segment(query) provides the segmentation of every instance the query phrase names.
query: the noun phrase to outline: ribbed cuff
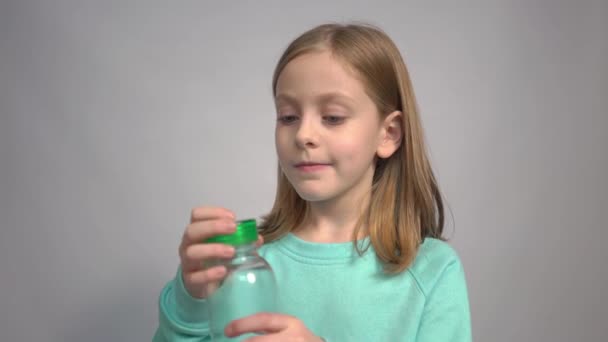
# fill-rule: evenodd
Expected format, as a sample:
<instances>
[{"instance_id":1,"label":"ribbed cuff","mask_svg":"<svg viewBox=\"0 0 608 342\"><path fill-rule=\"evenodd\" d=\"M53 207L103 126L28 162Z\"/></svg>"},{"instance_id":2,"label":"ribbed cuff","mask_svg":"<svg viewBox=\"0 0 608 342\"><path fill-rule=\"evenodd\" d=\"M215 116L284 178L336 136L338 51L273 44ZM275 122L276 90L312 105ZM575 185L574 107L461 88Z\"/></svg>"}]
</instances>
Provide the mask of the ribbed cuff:
<instances>
[{"instance_id":1,"label":"ribbed cuff","mask_svg":"<svg viewBox=\"0 0 608 342\"><path fill-rule=\"evenodd\" d=\"M159 302L160 316L161 326L165 329L167 328L178 333L196 336L208 336L209 332L209 318L207 304L206 300L192 297L186 290L183 282L181 268L178 268L176 276L173 280L167 283L161 294Z\"/></svg>"},{"instance_id":2,"label":"ribbed cuff","mask_svg":"<svg viewBox=\"0 0 608 342\"><path fill-rule=\"evenodd\" d=\"M181 321L188 324L198 324L209 321L208 306L207 299L201 299L191 296L185 287L183 280L181 266L177 272L175 280L175 300L177 304L176 309L177 318Z\"/></svg>"}]
</instances>

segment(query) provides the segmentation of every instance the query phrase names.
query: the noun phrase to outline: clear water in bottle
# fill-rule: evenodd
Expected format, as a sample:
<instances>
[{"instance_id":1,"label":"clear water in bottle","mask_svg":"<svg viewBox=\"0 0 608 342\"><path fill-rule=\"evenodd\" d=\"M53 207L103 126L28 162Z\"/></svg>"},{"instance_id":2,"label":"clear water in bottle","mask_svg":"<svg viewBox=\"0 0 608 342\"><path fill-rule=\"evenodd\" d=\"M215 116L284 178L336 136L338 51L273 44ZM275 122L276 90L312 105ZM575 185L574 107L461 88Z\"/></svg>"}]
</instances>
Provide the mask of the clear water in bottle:
<instances>
[{"instance_id":1,"label":"clear water in bottle","mask_svg":"<svg viewBox=\"0 0 608 342\"><path fill-rule=\"evenodd\" d=\"M240 239L241 244L233 243L237 240L226 239L222 242L234 245L236 252L232 259L216 262L226 266L228 273L215 291L208 297L211 333L214 341L219 342L225 342L242 341L255 335L249 334L240 336L236 338L229 338L224 335L224 329L231 321L261 312L276 312L276 284L273 272L268 263L258 255L255 243L257 239L257 231L254 220L247 220L237 224L237 233L243 229L242 236L247 234L248 238Z\"/></svg>"}]
</instances>

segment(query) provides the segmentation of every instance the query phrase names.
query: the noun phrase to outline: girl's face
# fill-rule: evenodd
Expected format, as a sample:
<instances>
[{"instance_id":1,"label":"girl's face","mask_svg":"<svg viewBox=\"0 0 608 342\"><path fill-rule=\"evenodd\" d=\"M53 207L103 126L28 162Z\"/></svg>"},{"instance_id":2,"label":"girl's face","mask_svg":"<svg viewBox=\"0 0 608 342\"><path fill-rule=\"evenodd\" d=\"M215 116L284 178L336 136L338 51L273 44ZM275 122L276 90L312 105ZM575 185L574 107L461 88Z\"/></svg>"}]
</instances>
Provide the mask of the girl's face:
<instances>
[{"instance_id":1,"label":"girl's face","mask_svg":"<svg viewBox=\"0 0 608 342\"><path fill-rule=\"evenodd\" d=\"M382 121L374 103L365 92L363 84L342 66L341 62L333 58L329 52L303 54L288 63L277 80L276 97L277 120L275 134L277 154L282 170L299 195L306 201L330 201L337 198L347 198L358 199L371 189L374 170L375 157L382 140Z\"/></svg>"}]
</instances>

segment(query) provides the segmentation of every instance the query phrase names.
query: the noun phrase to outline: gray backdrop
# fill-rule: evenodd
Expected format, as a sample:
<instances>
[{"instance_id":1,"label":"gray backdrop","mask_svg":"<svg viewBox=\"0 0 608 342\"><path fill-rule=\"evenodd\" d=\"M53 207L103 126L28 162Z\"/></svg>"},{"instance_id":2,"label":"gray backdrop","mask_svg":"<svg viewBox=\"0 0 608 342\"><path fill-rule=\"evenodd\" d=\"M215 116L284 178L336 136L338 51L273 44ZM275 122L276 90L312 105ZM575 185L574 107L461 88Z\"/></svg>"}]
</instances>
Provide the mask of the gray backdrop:
<instances>
[{"instance_id":1,"label":"gray backdrop","mask_svg":"<svg viewBox=\"0 0 608 342\"><path fill-rule=\"evenodd\" d=\"M2 1L0 8L0 341L149 341L157 325L157 296L162 286L173 276L178 262L176 249L192 208L204 204L231 207L241 218L260 215L271 209L275 188L274 115L270 84L272 70L284 46L299 33L323 21L364 20L382 26L401 48L412 76L427 133L432 160L453 215L446 229L467 270L475 341L606 341L608 334L608 276L607 225L604 216L608 209L608 37L608 1L375 1L292 2L274 1L208 2L42 1Z\"/></svg>"}]
</instances>

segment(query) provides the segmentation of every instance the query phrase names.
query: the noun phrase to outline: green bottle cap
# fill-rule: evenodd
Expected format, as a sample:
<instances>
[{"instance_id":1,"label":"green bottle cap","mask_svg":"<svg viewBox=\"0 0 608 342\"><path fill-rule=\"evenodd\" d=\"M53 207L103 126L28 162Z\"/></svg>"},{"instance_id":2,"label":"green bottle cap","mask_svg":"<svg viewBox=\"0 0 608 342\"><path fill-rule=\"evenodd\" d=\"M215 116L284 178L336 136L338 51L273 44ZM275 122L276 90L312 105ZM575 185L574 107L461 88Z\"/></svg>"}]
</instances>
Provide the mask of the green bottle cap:
<instances>
[{"instance_id":1,"label":"green bottle cap","mask_svg":"<svg viewBox=\"0 0 608 342\"><path fill-rule=\"evenodd\" d=\"M257 229L257 224L255 219L247 219L245 220L237 221L236 231L233 234L217 235L205 240L206 243L221 243L236 246L253 243L253 242L257 241L258 234Z\"/></svg>"}]
</instances>

